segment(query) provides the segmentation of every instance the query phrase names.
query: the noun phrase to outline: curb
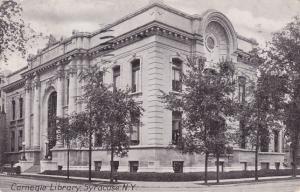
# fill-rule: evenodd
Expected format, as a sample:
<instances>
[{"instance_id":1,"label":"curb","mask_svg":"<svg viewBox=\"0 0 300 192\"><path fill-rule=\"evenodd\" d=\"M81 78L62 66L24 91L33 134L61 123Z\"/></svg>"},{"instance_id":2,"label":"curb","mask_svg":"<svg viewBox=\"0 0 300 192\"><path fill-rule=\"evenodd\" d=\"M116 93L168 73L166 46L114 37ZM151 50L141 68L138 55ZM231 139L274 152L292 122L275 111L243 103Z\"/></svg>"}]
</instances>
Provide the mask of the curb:
<instances>
[{"instance_id":1,"label":"curb","mask_svg":"<svg viewBox=\"0 0 300 192\"><path fill-rule=\"evenodd\" d=\"M226 182L226 180L220 180L220 183L216 183L216 181L214 180L210 180L209 179L208 184L204 184L204 181L196 181L180 182L181 183L187 186L184 186L188 188L193 188L209 186L214 186L231 185L261 183L269 182L282 181L295 180L300 179L300 175L295 178L290 177L292 176L283 176L279 177L269 177L265 178L261 177L258 181L255 181L254 178L247 178L230 180L229 178ZM92 181L90 182L86 179L78 177L70 177L70 179L68 179L64 176L43 175L33 174L22 174L20 175L1 175L3 176L16 178L33 179L59 182L79 184L93 183L102 184L107 184L107 185L111 184L108 179L106 179L92 178ZM151 187L151 188L155 187L155 185L159 188L172 187L179 188L173 185L176 183L179 184L179 182L165 182L134 181L120 180L119 182L115 182L112 184L128 184L132 183L137 184L139 188L147 188Z\"/></svg>"}]
</instances>

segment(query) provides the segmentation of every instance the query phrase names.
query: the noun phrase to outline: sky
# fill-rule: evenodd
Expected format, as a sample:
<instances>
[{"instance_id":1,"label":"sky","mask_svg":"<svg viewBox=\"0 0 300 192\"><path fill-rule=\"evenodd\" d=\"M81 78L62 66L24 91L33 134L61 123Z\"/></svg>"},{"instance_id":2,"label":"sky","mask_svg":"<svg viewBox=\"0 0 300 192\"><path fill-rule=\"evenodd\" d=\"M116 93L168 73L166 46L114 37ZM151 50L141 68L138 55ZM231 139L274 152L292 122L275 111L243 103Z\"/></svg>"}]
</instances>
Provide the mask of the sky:
<instances>
[{"instance_id":1,"label":"sky","mask_svg":"<svg viewBox=\"0 0 300 192\"><path fill-rule=\"evenodd\" d=\"M52 34L58 39L71 36L72 30L77 30L87 32L95 31L103 26L112 22L149 4L149 0L18 0L21 4L23 8L23 13L22 18L37 32L46 35ZM300 14L300 0L163 0L164 3L170 6L189 14L200 14L204 12L208 9L215 9L225 14L233 24L237 33L247 37L256 39L263 48L265 42L271 39L271 34L279 30L295 16ZM26 66L26 60L17 55L10 57L8 65L2 65L1 68L5 68L13 71ZM39 42L27 51L34 55L38 48L43 48L44 44Z\"/></svg>"}]
</instances>

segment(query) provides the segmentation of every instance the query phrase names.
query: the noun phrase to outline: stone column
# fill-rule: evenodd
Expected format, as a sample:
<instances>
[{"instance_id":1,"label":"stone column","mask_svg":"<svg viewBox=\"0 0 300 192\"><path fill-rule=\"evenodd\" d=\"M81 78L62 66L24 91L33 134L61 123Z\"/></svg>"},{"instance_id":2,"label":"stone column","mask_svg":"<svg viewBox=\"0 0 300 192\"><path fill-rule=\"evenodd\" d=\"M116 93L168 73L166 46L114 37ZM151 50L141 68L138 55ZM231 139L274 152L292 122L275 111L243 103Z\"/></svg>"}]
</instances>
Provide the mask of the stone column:
<instances>
[{"instance_id":1,"label":"stone column","mask_svg":"<svg viewBox=\"0 0 300 192\"><path fill-rule=\"evenodd\" d=\"M82 70L83 70L89 66L89 61L88 57L87 57L83 59L82 64ZM83 80L80 85L81 87L81 95L84 95L84 87L86 82ZM87 106L86 102L83 100L81 104L81 109L82 111L86 110L86 106Z\"/></svg>"},{"instance_id":2,"label":"stone column","mask_svg":"<svg viewBox=\"0 0 300 192\"><path fill-rule=\"evenodd\" d=\"M40 149L40 112L40 80L38 76L36 75L34 79L34 93L33 110L34 115L33 118L33 148L36 149Z\"/></svg>"},{"instance_id":3,"label":"stone column","mask_svg":"<svg viewBox=\"0 0 300 192\"><path fill-rule=\"evenodd\" d=\"M82 70L82 61L79 57L76 63L77 63L76 67L77 65L77 88L76 90L77 94L76 92L77 98L76 102L77 106L77 110L76 108L77 113L81 112L82 110L82 102L80 97L81 95L81 85L82 81L80 79L80 74Z\"/></svg>"},{"instance_id":4,"label":"stone column","mask_svg":"<svg viewBox=\"0 0 300 192\"><path fill-rule=\"evenodd\" d=\"M278 144L279 142L278 146L278 150L279 148L278 152L283 153L283 149L282 151L283 145L283 131L281 130L280 129L279 134L278 141L279 139Z\"/></svg>"},{"instance_id":5,"label":"stone column","mask_svg":"<svg viewBox=\"0 0 300 192\"><path fill-rule=\"evenodd\" d=\"M24 122L25 140L25 149L30 149L31 145L31 103L30 105L31 99L31 83L29 79L26 80L25 89L25 113Z\"/></svg>"},{"instance_id":6,"label":"stone column","mask_svg":"<svg viewBox=\"0 0 300 192\"><path fill-rule=\"evenodd\" d=\"M57 112L56 110L57 117L63 117L64 115L64 108L63 110L64 104L64 70L62 65L60 62L60 65L58 67L57 86ZM61 134L60 130L57 130L57 140L56 147L63 147L63 143L62 141Z\"/></svg>"},{"instance_id":7,"label":"stone column","mask_svg":"<svg viewBox=\"0 0 300 192\"><path fill-rule=\"evenodd\" d=\"M73 58L70 64L69 79L69 99L68 110L68 114L70 115L76 112L76 104L77 86L77 67L75 62Z\"/></svg>"}]
</instances>

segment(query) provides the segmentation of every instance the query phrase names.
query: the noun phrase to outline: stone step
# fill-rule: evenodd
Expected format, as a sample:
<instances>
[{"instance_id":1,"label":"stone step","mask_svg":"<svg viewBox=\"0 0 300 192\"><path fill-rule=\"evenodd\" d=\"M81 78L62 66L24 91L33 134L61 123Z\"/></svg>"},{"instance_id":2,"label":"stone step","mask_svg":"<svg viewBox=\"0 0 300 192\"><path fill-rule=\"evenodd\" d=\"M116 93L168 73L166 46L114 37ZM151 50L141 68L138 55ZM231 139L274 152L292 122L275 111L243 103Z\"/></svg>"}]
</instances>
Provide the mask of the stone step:
<instances>
[{"instance_id":1,"label":"stone step","mask_svg":"<svg viewBox=\"0 0 300 192\"><path fill-rule=\"evenodd\" d=\"M40 173L40 168L41 170L40 165L34 165L28 169L23 172L28 173Z\"/></svg>"}]
</instances>

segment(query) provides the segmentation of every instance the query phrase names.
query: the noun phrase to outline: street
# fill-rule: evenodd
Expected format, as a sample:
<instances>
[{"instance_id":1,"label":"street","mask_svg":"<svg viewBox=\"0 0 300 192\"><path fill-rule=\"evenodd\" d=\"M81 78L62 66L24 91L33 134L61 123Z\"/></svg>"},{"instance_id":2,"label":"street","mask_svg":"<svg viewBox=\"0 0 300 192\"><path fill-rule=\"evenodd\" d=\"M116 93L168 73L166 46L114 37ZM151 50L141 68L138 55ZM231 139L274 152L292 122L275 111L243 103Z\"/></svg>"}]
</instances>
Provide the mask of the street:
<instances>
[{"instance_id":1,"label":"street","mask_svg":"<svg viewBox=\"0 0 300 192\"><path fill-rule=\"evenodd\" d=\"M182 192L186 191L209 192L255 192L259 191L268 192L300 192L300 180L296 179L297 180L272 181L257 183L251 183L235 184L207 186L202 185L198 182L176 182L172 183L160 182L130 182L111 185L107 183L94 182L93 184L83 183L78 184L74 183L59 182L53 181L38 180L23 178L17 178L4 176L0 176L0 192L19 191L51 191L55 192L58 191L62 192L67 191L85 191L89 192L104 191L137 191L146 192L150 191L169 192L178 191Z\"/></svg>"}]
</instances>

